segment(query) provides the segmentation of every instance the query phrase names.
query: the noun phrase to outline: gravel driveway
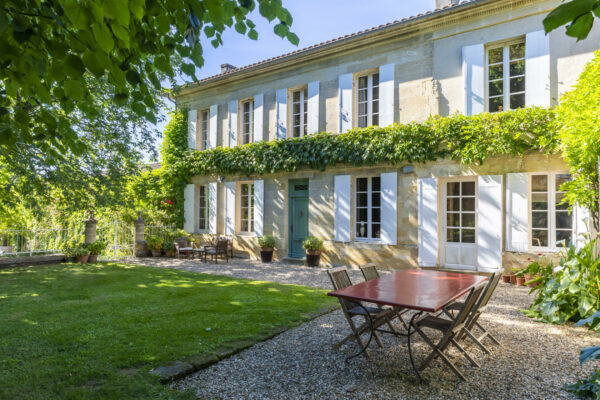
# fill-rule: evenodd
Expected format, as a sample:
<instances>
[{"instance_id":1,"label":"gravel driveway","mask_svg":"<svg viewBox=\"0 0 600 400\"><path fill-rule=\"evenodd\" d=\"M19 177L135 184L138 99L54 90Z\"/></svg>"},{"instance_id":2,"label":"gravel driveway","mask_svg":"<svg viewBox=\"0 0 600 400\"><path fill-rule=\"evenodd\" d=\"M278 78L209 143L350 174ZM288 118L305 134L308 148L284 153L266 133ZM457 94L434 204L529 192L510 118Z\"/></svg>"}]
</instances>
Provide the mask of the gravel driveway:
<instances>
[{"instance_id":1,"label":"gravel driveway","mask_svg":"<svg viewBox=\"0 0 600 400\"><path fill-rule=\"evenodd\" d=\"M560 388L564 385L575 382L578 378L587 377L595 365L579 366L578 358L580 347L600 344L599 336L583 328L568 326L553 326L536 322L523 316L519 310L527 307L531 300L527 289L501 283L481 320L503 344L493 348L492 355L486 355L474 347L467 347L482 368L474 368L464 361L459 361L459 365L469 380L463 384L442 362L436 361L422 373L427 383L416 385L408 356L406 340L384 335L384 348L370 347L371 361L361 357L345 362L345 357L354 353L358 348L351 342L337 351L332 349L333 344L348 332L347 323L339 310L310 321L172 384L177 388L192 388L200 398L237 399L522 399L575 398ZM331 286L324 270L281 264L264 265L251 261L237 261L216 266L188 260L170 260L160 261L148 259L137 261L144 264L247 278L325 287ZM428 349L421 339L414 336L413 354L418 362L426 357ZM360 272L352 269L351 276L354 282L360 281ZM451 353L458 360L458 352Z\"/></svg>"}]
</instances>

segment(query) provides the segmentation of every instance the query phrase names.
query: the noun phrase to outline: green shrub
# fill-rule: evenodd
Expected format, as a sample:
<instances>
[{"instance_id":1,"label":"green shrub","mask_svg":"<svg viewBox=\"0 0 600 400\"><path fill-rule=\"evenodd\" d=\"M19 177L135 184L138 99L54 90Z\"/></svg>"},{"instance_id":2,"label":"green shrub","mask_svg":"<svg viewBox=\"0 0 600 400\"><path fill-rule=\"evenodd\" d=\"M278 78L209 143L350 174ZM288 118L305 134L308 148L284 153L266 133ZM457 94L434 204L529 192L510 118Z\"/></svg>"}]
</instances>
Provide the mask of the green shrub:
<instances>
[{"instance_id":1,"label":"green shrub","mask_svg":"<svg viewBox=\"0 0 600 400\"><path fill-rule=\"evenodd\" d=\"M597 399L600 398L600 370L594 370L587 379L579 380L574 384L563 387L566 390L573 393L579 397L592 397ZM592 347L583 348L580 353L580 361L581 365L590 360L595 360L600 359L600 346L594 346ZM589 324L589 329L599 332L600 330L600 311L596 311L591 317L579 321L575 326L580 326Z\"/></svg>"},{"instance_id":2,"label":"green shrub","mask_svg":"<svg viewBox=\"0 0 600 400\"><path fill-rule=\"evenodd\" d=\"M261 248L276 248L276 242L275 238L271 235L264 235L258 239L258 243Z\"/></svg>"},{"instance_id":3,"label":"green shrub","mask_svg":"<svg viewBox=\"0 0 600 400\"><path fill-rule=\"evenodd\" d=\"M323 240L319 238L317 238L313 236L308 236L303 242L302 244L303 248L307 251L319 251L323 250Z\"/></svg>"},{"instance_id":4,"label":"green shrub","mask_svg":"<svg viewBox=\"0 0 600 400\"><path fill-rule=\"evenodd\" d=\"M91 254L87 246L83 244L80 244L76 246L71 248L70 248L65 251L65 254L69 257L78 257L87 255Z\"/></svg>"},{"instance_id":5,"label":"green shrub","mask_svg":"<svg viewBox=\"0 0 600 400\"><path fill-rule=\"evenodd\" d=\"M166 252L174 252L175 250L175 245L173 241L165 240L164 242L163 240L162 250Z\"/></svg>"},{"instance_id":6,"label":"green shrub","mask_svg":"<svg viewBox=\"0 0 600 400\"><path fill-rule=\"evenodd\" d=\"M151 236L151 237L146 238L147 245L149 250L159 251L162 250L163 242L161 238Z\"/></svg>"},{"instance_id":7,"label":"green shrub","mask_svg":"<svg viewBox=\"0 0 600 400\"><path fill-rule=\"evenodd\" d=\"M97 240L94 242L89 244L87 247L91 255L98 255L102 253L106 248L107 247L107 243L102 241Z\"/></svg>"}]
</instances>

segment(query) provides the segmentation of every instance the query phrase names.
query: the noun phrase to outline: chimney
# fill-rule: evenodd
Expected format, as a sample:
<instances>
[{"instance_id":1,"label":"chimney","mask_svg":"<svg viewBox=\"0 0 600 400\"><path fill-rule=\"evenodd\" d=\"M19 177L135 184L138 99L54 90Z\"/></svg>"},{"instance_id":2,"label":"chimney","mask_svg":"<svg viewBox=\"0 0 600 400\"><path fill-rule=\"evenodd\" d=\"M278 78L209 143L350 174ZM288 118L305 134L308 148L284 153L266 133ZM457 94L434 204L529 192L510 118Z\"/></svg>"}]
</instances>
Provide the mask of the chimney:
<instances>
[{"instance_id":1,"label":"chimney","mask_svg":"<svg viewBox=\"0 0 600 400\"><path fill-rule=\"evenodd\" d=\"M436 7L437 9L441 9L447 6L455 5L459 4L460 0L436 0Z\"/></svg>"},{"instance_id":2,"label":"chimney","mask_svg":"<svg viewBox=\"0 0 600 400\"><path fill-rule=\"evenodd\" d=\"M226 73L234 70L238 68L230 64L226 63L225 64L221 64L221 73Z\"/></svg>"}]
</instances>

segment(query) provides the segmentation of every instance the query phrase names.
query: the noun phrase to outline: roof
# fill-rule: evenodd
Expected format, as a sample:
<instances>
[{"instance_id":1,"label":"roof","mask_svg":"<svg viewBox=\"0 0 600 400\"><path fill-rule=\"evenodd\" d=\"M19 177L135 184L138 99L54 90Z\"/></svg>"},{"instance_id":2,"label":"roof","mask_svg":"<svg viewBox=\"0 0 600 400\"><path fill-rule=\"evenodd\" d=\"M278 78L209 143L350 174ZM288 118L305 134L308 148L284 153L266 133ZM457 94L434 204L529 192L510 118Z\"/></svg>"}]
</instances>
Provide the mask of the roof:
<instances>
[{"instance_id":1,"label":"roof","mask_svg":"<svg viewBox=\"0 0 600 400\"><path fill-rule=\"evenodd\" d=\"M432 16L447 12L451 9L461 8L476 3L480 3L487 0L466 0L456 4L452 4L441 8L437 8L432 11L429 11L405 18L346 35L287 53L228 71L201 79L195 82L180 86L181 89L197 87L203 83L212 81L229 76L235 75L241 72L251 70L258 67L276 62L334 44L371 34L382 30L399 26L411 22L428 18Z\"/></svg>"}]
</instances>

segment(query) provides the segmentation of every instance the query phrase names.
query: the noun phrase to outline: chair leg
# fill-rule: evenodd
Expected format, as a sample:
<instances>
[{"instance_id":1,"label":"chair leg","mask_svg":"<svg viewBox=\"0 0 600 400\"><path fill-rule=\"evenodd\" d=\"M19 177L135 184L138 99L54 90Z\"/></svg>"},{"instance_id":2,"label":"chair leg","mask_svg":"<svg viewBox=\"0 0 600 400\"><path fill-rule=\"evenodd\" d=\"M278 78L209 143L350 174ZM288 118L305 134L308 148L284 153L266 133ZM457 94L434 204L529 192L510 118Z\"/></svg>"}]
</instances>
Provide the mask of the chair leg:
<instances>
[{"instance_id":1,"label":"chair leg","mask_svg":"<svg viewBox=\"0 0 600 400\"><path fill-rule=\"evenodd\" d=\"M429 364L433 359L439 356L452 370L461 380L466 381L465 376L458 369L446 356L441 349L437 346L425 335L423 331L416 326L414 326L415 329L419 334L425 341L433 350L419 368L419 370L424 370Z\"/></svg>"},{"instance_id":2,"label":"chair leg","mask_svg":"<svg viewBox=\"0 0 600 400\"><path fill-rule=\"evenodd\" d=\"M487 354L491 354L491 353L487 347L479 340L482 338L476 338L468 329L464 328L464 331L466 335L467 336L478 346L482 349L481 350Z\"/></svg>"},{"instance_id":3,"label":"chair leg","mask_svg":"<svg viewBox=\"0 0 600 400\"><path fill-rule=\"evenodd\" d=\"M460 344L453 339L450 339L450 341L463 355L471 364L477 367L480 367L480 365L473 359L472 358Z\"/></svg>"},{"instance_id":4,"label":"chair leg","mask_svg":"<svg viewBox=\"0 0 600 400\"><path fill-rule=\"evenodd\" d=\"M486 336L490 338L496 345L500 345L500 342L487 330L482 326L480 325L478 321L475 321L474 324L475 325L481 330L484 332L484 336ZM482 337L483 339L483 336Z\"/></svg>"}]
</instances>

